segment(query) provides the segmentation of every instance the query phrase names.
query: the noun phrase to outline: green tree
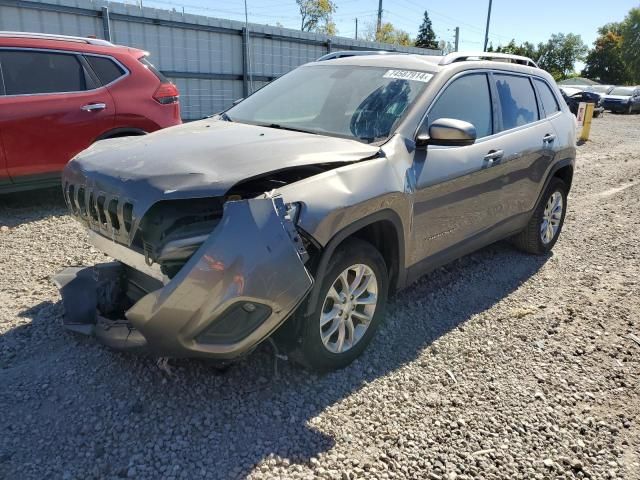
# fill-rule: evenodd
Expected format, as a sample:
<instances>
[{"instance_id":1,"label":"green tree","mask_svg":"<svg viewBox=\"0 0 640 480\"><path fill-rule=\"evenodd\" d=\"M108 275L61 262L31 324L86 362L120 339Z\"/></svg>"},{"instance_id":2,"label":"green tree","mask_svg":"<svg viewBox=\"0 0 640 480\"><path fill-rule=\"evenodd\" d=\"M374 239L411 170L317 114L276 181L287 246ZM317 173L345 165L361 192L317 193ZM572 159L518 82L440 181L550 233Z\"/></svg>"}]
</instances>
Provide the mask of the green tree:
<instances>
[{"instance_id":1,"label":"green tree","mask_svg":"<svg viewBox=\"0 0 640 480\"><path fill-rule=\"evenodd\" d=\"M406 46L413 46L414 42L411 38L408 32L407 32L403 30L396 30L396 39L395 43L399 45Z\"/></svg>"},{"instance_id":2,"label":"green tree","mask_svg":"<svg viewBox=\"0 0 640 480\"><path fill-rule=\"evenodd\" d=\"M563 79L573 72L575 62L584 60L588 49L579 35L558 33L552 35L550 39L545 43L540 43L537 48L539 56L538 64L542 68L547 71L557 80Z\"/></svg>"},{"instance_id":3,"label":"green tree","mask_svg":"<svg viewBox=\"0 0 640 480\"><path fill-rule=\"evenodd\" d=\"M422 24L419 28L418 34L415 41L415 46L423 48L436 49L438 48L438 43L436 40L436 36L432 26L432 23L428 15L428 12L425 10Z\"/></svg>"},{"instance_id":4,"label":"green tree","mask_svg":"<svg viewBox=\"0 0 640 480\"><path fill-rule=\"evenodd\" d=\"M384 22L378 32L376 29L376 24L369 24L363 38L369 41L375 41L383 43L407 46L412 46L414 43L409 34L405 31L395 28L391 22Z\"/></svg>"},{"instance_id":5,"label":"green tree","mask_svg":"<svg viewBox=\"0 0 640 480\"><path fill-rule=\"evenodd\" d=\"M640 83L640 7L631 9L621 24L621 34L622 38L620 47L623 60L630 75L630 81L633 83Z\"/></svg>"},{"instance_id":6,"label":"green tree","mask_svg":"<svg viewBox=\"0 0 640 480\"><path fill-rule=\"evenodd\" d=\"M598 29L599 35L594 44L594 48L587 54L585 68L582 73L582 76L599 81L606 84L622 84L628 82L630 75L628 69L624 61L622 53L622 45L623 41L622 32L622 24L618 23L609 23Z\"/></svg>"},{"instance_id":7,"label":"green tree","mask_svg":"<svg viewBox=\"0 0 640 480\"><path fill-rule=\"evenodd\" d=\"M525 42L519 45L516 44L513 38L507 45L503 47L499 47L499 51L502 53L506 53L514 55L518 55L528 57L534 60L539 56L537 47L533 44L529 42Z\"/></svg>"},{"instance_id":8,"label":"green tree","mask_svg":"<svg viewBox=\"0 0 640 480\"><path fill-rule=\"evenodd\" d=\"M301 18L301 30L303 31L336 34L335 24L332 20L332 15L336 10L336 4L331 0L295 0L299 7Z\"/></svg>"}]
</instances>

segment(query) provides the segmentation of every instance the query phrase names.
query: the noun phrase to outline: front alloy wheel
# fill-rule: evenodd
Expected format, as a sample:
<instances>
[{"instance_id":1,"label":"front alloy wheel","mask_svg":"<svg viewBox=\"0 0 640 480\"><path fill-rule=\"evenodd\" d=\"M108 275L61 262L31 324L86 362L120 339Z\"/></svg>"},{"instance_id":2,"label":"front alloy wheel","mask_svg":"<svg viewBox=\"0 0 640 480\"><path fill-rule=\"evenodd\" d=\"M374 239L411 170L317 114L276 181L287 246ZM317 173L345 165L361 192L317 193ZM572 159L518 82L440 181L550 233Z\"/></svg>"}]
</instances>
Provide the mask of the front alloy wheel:
<instances>
[{"instance_id":1,"label":"front alloy wheel","mask_svg":"<svg viewBox=\"0 0 640 480\"><path fill-rule=\"evenodd\" d=\"M320 334L322 342L326 349L333 353L343 353L355 346L363 337L370 324L376 309L378 297L377 279L372 269L366 265L356 264L344 269L335 280L327 293L320 318Z\"/></svg>"},{"instance_id":2,"label":"front alloy wheel","mask_svg":"<svg viewBox=\"0 0 640 480\"><path fill-rule=\"evenodd\" d=\"M296 341L290 357L307 368L319 371L328 371L345 367L362 353L373 337L383 317L387 298L388 286L388 269L381 254L371 243L355 238L349 238L339 245L330 260L322 278L317 278L314 288L317 295L310 295L310 299L316 298L314 305L303 305L290 321L289 328L295 332Z\"/></svg>"}]
</instances>

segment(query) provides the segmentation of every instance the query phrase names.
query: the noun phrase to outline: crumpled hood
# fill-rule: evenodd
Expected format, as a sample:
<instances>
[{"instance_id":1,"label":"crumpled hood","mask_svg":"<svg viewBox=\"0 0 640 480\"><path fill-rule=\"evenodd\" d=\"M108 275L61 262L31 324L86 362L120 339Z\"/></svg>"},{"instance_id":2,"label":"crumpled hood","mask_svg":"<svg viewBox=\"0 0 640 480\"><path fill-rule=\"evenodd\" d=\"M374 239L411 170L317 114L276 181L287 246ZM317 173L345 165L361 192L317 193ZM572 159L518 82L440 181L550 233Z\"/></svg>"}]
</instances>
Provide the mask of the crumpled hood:
<instances>
[{"instance_id":1,"label":"crumpled hood","mask_svg":"<svg viewBox=\"0 0 640 480\"><path fill-rule=\"evenodd\" d=\"M66 167L62 180L72 183L85 184L95 189L127 197L135 201L150 204L161 199L185 198L222 195L238 182L261 174L297 166L337 162L352 162L375 155L380 149L352 140L230 122L214 119L206 119L159 131L149 135L100 141L78 155Z\"/></svg>"}]
</instances>

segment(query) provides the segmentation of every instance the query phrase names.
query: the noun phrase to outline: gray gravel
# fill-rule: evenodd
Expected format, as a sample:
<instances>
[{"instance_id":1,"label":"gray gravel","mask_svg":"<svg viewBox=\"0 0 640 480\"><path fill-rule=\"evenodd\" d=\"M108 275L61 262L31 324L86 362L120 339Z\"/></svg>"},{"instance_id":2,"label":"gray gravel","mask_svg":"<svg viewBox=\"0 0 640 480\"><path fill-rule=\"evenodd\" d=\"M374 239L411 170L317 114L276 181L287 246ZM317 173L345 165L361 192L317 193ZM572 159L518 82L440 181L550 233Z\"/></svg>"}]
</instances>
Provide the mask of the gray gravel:
<instances>
[{"instance_id":1,"label":"gray gravel","mask_svg":"<svg viewBox=\"0 0 640 480\"><path fill-rule=\"evenodd\" d=\"M153 359L118 354L62 330L59 297L49 278L64 266L101 261L102 256L86 243L84 231L66 215L57 190L0 197L0 478L185 478L420 478L431 479L598 478L640 479L640 346L629 335L640 335L640 116L607 115L594 121L591 142L581 146L569 213L562 236L549 258L532 258L499 243L437 271L392 299L385 325L363 357L346 370L318 377L279 360L275 376L273 352L266 343L248 358L223 373L200 361L172 361L169 370L160 368Z\"/></svg>"}]
</instances>

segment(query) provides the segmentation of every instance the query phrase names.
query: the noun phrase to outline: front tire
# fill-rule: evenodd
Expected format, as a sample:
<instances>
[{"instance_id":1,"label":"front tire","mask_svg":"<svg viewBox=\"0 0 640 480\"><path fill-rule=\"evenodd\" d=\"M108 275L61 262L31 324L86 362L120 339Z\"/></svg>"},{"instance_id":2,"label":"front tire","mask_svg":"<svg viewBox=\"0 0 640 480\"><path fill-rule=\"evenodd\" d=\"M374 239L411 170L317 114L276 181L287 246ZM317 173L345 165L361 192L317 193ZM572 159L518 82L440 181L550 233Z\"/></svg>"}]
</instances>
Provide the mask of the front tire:
<instances>
[{"instance_id":1,"label":"front tire","mask_svg":"<svg viewBox=\"0 0 640 480\"><path fill-rule=\"evenodd\" d=\"M388 270L380 252L368 242L357 239L347 239L335 252L330 261L324 278L318 279L315 288L319 288L318 299L311 315L304 315L308 309L303 306L292 320L299 323L299 337L291 357L306 368L318 371L328 371L343 368L355 360L365 349L372 339L382 320L387 300L389 284Z\"/></svg>"},{"instance_id":2,"label":"front tire","mask_svg":"<svg viewBox=\"0 0 640 480\"><path fill-rule=\"evenodd\" d=\"M520 249L526 252L538 255L542 255L548 253L554 246L561 232L565 217L567 204L567 196L568 190L567 186L561 179L554 177L549 184L525 229L513 238L513 243Z\"/></svg>"}]
</instances>

